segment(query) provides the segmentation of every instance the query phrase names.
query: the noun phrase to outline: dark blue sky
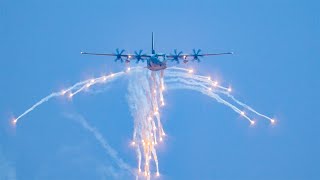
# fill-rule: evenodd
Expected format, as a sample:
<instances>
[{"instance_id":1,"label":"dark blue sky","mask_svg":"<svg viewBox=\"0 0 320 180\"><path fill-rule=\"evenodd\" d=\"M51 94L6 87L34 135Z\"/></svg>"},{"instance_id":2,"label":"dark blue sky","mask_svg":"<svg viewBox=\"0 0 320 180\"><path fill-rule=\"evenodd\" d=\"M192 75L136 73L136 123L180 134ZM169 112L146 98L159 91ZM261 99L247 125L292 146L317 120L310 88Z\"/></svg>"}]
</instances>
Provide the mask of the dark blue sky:
<instances>
[{"instance_id":1,"label":"dark blue sky","mask_svg":"<svg viewBox=\"0 0 320 180\"><path fill-rule=\"evenodd\" d=\"M319 179L320 155L319 114L319 83L320 15L319 10L320 4L316 1L274 0L262 2L227 0L229 1L140 1L47 1L33 0L20 2L16 1L2 0L0 4L0 79L1 83L0 120L0 179L52 179L108 179L106 172L120 172L92 135L75 122L65 117L64 113L79 113L100 131L122 158L132 166L136 166L135 153L128 145L132 135L133 123L126 100L127 80L123 79L112 84L108 90L99 94L82 93L71 101L60 98L50 101L23 118L15 130L9 124L9 118L18 115L44 96L84 79L122 70L124 65L114 63L112 59L97 57L80 56L80 51L112 52L117 48L123 48L130 52L141 49L150 51L151 31L156 33L156 51L171 52L176 48L187 52L199 47L206 52L234 51L235 55L216 58L208 58L199 64L191 64L199 74L216 76L225 84L233 87L235 96L252 106L261 112L276 118L279 122L274 128L261 119L255 127L250 127L247 121L240 117L228 108L196 92L179 90L165 93L166 105L162 113L165 129L168 135L166 142L159 150L160 171L164 179L212 179L223 180L244 179L276 180L289 179Z\"/></svg>"}]
</instances>

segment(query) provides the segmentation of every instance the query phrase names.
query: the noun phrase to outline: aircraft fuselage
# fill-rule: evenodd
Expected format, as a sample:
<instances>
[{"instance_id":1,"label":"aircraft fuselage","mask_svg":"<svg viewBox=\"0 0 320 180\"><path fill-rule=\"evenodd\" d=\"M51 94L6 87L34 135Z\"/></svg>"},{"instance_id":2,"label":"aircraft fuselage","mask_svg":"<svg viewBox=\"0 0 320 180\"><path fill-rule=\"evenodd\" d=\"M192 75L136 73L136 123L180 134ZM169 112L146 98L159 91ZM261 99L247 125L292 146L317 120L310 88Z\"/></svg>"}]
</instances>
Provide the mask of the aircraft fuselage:
<instances>
[{"instance_id":1,"label":"aircraft fuselage","mask_svg":"<svg viewBox=\"0 0 320 180\"><path fill-rule=\"evenodd\" d=\"M147 60L147 68L152 71L156 71L163 70L167 68L167 65L165 59L161 60L161 57L156 54L152 54L152 56L148 59Z\"/></svg>"}]
</instances>

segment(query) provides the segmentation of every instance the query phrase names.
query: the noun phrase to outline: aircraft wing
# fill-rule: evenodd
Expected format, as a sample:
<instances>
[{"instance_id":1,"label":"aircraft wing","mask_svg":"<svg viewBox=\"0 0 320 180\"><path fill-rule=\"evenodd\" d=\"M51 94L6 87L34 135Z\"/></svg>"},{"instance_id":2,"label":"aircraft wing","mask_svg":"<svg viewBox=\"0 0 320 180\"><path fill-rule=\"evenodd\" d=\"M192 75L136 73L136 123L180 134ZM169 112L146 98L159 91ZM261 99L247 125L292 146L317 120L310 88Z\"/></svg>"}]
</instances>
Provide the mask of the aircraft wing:
<instances>
[{"instance_id":1,"label":"aircraft wing","mask_svg":"<svg viewBox=\"0 0 320 180\"><path fill-rule=\"evenodd\" d=\"M181 55L181 58L187 59L188 58L195 58L199 57L212 56L225 55L230 54L234 54L231 52L227 52L225 53L214 53L200 54L185 54Z\"/></svg>"},{"instance_id":2,"label":"aircraft wing","mask_svg":"<svg viewBox=\"0 0 320 180\"><path fill-rule=\"evenodd\" d=\"M151 55L143 54L141 54L142 51L140 51L140 53L131 54L123 54L124 50L120 51L117 48L116 53L97 53L85 52L81 52L81 54L89 55L106 56L111 56L116 57L115 61L120 60L121 62L126 61L127 63L131 61L132 60L136 60L140 61L141 60L145 60L147 58L151 57Z\"/></svg>"},{"instance_id":3,"label":"aircraft wing","mask_svg":"<svg viewBox=\"0 0 320 180\"><path fill-rule=\"evenodd\" d=\"M109 53L93 53L85 52L81 52L81 54L93 55L106 56L117 56L117 54L111 53L113 54ZM124 57L130 56L127 54L122 54L119 56Z\"/></svg>"},{"instance_id":4,"label":"aircraft wing","mask_svg":"<svg viewBox=\"0 0 320 180\"><path fill-rule=\"evenodd\" d=\"M202 54L202 56L215 56L220 55L233 54L233 52L227 52L225 53L213 53L209 54L211 53L207 54Z\"/></svg>"},{"instance_id":5,"label":"aircraft wing","mask_svg":"<svg viewBox=\"0 0 320 180\"><path fill-rule=\"evenodd\" d=\"M175 51L175 54L166 55L166 56L169 60L173 60L177 61L182 60L186 63L187 62L190 60L200 60L198 59L206 56L217 56L222 55L233 54L232 52L220 53L207 53L203 54L199 52L201 51L199 50L196 52L194 49L194 53L186 54L181 53L183 52L177 53Z\"/></svg>"}]
</instances>

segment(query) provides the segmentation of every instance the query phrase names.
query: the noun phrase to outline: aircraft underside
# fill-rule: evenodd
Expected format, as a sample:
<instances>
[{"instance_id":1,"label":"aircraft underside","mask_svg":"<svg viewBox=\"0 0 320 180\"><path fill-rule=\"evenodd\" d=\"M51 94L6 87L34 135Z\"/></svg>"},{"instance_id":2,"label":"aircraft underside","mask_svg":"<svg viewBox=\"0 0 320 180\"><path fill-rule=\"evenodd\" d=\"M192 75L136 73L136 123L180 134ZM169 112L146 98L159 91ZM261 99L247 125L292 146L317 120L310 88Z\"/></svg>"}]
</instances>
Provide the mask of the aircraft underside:
<instances>
[{"instance_id":1,"label":"aircraft underside","mask_svg":"<svg viewBox=\"0 0 320 180\"><path fill-rule=\"evenodd\" d=\"M165 62L159 62L161 61L154 62L151 60L149 60L148 63L147 68L152 71L156 71L163 70L167 68L167 66Z\"/></svg>"}]
</instances>

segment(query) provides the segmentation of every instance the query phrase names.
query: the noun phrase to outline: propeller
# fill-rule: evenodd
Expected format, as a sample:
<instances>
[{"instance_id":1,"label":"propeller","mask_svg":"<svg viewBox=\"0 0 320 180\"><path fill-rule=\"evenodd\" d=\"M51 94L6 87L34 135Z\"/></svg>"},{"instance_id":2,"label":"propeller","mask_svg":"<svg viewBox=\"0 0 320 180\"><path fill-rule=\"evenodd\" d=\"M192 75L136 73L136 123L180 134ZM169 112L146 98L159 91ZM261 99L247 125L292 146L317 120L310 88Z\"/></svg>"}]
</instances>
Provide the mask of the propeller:
<instances>
[{"instance_id":1,"label":"propeller","mask_svg":"<svg viewBox=\"0 0 320 180\"><path fill-rule=\"evenodd\" d=\"M176 61L178 65L180 63L179 59L182 53L184 52L180 51L179 53L177 53L177 49L175 49L174 52L175 53L171 55L174 57L170 60L173 61L171 62Z\"/></svg>"},{"instance_id":2,"label":"propeller","mask_svg":"<svg viewBox=\"0 0 320 180\"><path fill-rule=\"evenodd\" d=\"M198 53L202 52L201 51L201 49L198 49L197 52L194 48L193 51L193 55L192 53L193 57L192 61L196 61L200 62L201 60L200 61L199 57L202 57L202 55Z\"/></svg>"},{"instance_id":3,"label":"propeller","mask_svg":"<svg viewBox=\"0 0 320 180\"><path fill-rule=\"evenodd\" d=\"M134 53L135 53L135 57L137 61L135 62L138 63L141 61L144 62L144 59L142 57L142 50L139 50L139 54L136 50Z\"/></svg>"},{"instance_id":4,"label":"propeller","mask_svg":"<svg viewBox=\"0 0 320 180\"><path fill-rule=\"evenodd\" d=\"M117 62L119 59L122 64L124 60L123 61L122 55L125 50L123 48L120 52L118 48L117 47L116 52L115 56L116 54L116 59L113 61Z\"/></svg>"}]
</instances>

